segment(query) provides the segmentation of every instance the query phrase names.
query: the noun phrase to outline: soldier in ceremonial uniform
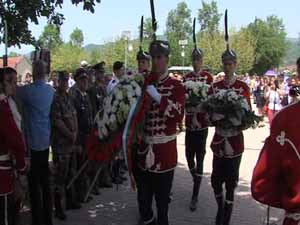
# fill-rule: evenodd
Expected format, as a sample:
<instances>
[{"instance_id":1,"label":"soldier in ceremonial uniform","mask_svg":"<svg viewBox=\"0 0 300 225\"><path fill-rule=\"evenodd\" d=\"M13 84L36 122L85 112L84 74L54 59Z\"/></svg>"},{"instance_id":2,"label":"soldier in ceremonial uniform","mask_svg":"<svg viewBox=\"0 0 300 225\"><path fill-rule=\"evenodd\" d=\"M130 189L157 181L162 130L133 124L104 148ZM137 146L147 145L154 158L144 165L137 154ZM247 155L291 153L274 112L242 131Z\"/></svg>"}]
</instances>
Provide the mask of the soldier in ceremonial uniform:
<instances>
[{"instance_id":1,"label":"soldier in ceremonial uniform","mask_svg":"<svg viewBox=\"0 0 300 225\"><path fill-rule=\"evenodd\" d=\"M194 107L196 108L190 109L186 109L185 113L186 135L185 139L186 151L186 157L188 164L190 172L193 178L193 189L192 198L190 204L190 210L195 211L197 207L198 197L201 181L203 173L203 164L204 158L206 151L206 141L208 133L208 123L207 114L203 112L198 108ZM194 71L189 73L185 76L184 81L204 82L205 83L210 84L214 81L212 75L207 72L203 71L202 65L203 63L203 53L201 49L197 48L195 36L195 20L194 22L194 48L191 55L193 67ZM195 155L196 157L196 163L195 160Z\"/></svg>"},{"instance_id":2,"label":"soldier in ceremonial uniform","mask_svg":"<svg viewBox=\"0 0 300 225\"><path fill-rule=\"evenodd\" d=\"M23 136L21 130L21 117L17 109L16 104L12 98L12 95L15 95L15 92L17 80L17 74L15 70L11 68L7 68L3 69L0 69L0 137L1 140L0 145L0 178L1 182L0 189L0 225L15 225L17 209L16 203L14 198L15 172L21 173L25 173L26 168L25 159L25 145Z\"/></svg>"},{"instance_id":3,"label":"soldier in ceremonial uniform","mask_svg":"<svg viewBox=\"0 0 300 225\"><path fill-rule=\"evenodd\" d=\"M75 109L71 98L67 92L68 88L69 75L65 72L59 70L58 75L58 86L52 103L50 116L52 129L51 142L53 157L53 162L55 169L55 183L54 194L55 216L64 221L66 218L65 212L66 194L65 189L70 177L74 176L76 168L76 159L74 149L75 142L77 137L77 118ZM67 195L71 198L67 199L69 204L68 208L80 208L80 204L75 201L75 191L73 187L71 187L71 192Z\"/></svg>"},{"instance_id":4,"label":"soldier in ceremonial uniform","mask_svg":"<svg viewBox=\"0 0 300 225\"><path fill-rule=\"evenodd\" d=\"M216 225L229 225L234 201L234 191L237 185L239 178L239 169L243 151L244 151L244 139L242 131L238 130L230 132L219 130L217 127L211 144L211 148L213 152L213 169L211 178L211 182L218 206L218 210L216 218ZM217 92L223 89L229 89L234 90L238 94L243 96L251 107L250 98L250 90L246 83L237 79L235 72L235 70L237 63L237 54L229 48L228 39L226 37L227 45L227 49L222 55L223 68L225 75L224 79L213 84L212 92ZM223 190L223 186L224 182L226 190L225 201L224 203ZM227 18L227 10L224 17ZM225 31L227 32L227 25Z\"/></svg>"},{"instance_id":5,"label":"soldier in ceremonial uniform","mask_svg":"<svg viewBox=\"0 0 300 225\"><path fill-rule=\"evenodd\" d=\"M298 100L297 102L286 107L279 112L273 119L269 137L266 140L259 157L253 172L251 184L251 190L253 198L262 203L273 207L285 209L285 218L282 225L298 225L300 222L300 177L299 173L300 169L300 147L299 131L300 121L298 116L300 111L300 103Z\"/></svg>"},{"instance_id":6,"label":"soldier in ceremonial uniform","mask_svg":"<svg viewBox=\"0 0 300 225\"><path fill-rule=\"evenodd\" d=\"M169 47L169 43L165 41L155 40L150 45L149 51L152 58L152 70L150 74L158 76L158 81L157 86L149 85L146 90L153 100L149 110L146 115L146 119L145 132L146 136L144 146L139 149L137 154L138 160L139 171L137 184L139 209L144 224L149 224L168 225L168 207L170 200L170 196L175 168L177 164L176 129L176 124L182 121L184 112L184 105L185 91L181 82L173 78L169 77L167 69L170 51ZM152 207L152 202L154 196L156 200L157 210L157 220L155 219Z\"/></svg>"},{"instance_id":7,"label":"soldier in ceremonial uniform","mask_svg":"<svg viewBox=\"0 0 300 225\"><path fill-rule=\"evenodd\" d=\"M72 97L77 116L78 132L76 141L77 151L77 168L81 168L81 167L87 159L87 156L85 146L86 137L90 132L92 127L93 121L93 113L91 103L89 97L87 93L88 85L88 75L85 69L81 68L78 68L75 73L76 89L72 92L73 96ZM78 182L76 182L77 190L79 193L79 200L83 202L86 193L89 185L89 180L86 169L78 179Z\"/></svg>"}]
</instances>

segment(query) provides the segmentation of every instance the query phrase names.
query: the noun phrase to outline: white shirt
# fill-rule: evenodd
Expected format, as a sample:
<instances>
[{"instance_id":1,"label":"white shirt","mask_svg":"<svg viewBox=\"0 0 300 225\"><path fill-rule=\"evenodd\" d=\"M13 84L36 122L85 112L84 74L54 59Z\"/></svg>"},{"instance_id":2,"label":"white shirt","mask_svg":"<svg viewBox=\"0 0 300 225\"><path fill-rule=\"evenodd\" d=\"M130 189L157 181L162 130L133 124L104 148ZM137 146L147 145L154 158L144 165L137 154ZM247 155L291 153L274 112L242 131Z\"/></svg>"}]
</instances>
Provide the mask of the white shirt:
<instances>
[{"instance_id":1,"label":"white shirt","mask_svg":"<svg viewBox=\"0 0 300 225\"><path fill-rule=\"evenodd\" d=\"M281 100L278 92L277 92L273 90L271 92L270 90L269 100L268 109L278 111L282 109Z\"/></svg>"},{"instance_id":2,"label":"white shirt","mask_svg":"<svg viewBox=\"0 0 300 225\"><path fill-rule=\"evenodd\" d=\"M114 75L110 82L109 83L107 87L107 93L110 94L114 87L119 83L119 79Z\"/></svg>"},{"instance_id":3,"label":"white shirt","mask_svg":"<svg viewBox=\"0 0 300 225\"><path fill-rule=\"evenodd\" d=\"M75 81L71 78L69 78L68 84L69 88L73 86L75 83Z\"/></svg>"}]
</instances>

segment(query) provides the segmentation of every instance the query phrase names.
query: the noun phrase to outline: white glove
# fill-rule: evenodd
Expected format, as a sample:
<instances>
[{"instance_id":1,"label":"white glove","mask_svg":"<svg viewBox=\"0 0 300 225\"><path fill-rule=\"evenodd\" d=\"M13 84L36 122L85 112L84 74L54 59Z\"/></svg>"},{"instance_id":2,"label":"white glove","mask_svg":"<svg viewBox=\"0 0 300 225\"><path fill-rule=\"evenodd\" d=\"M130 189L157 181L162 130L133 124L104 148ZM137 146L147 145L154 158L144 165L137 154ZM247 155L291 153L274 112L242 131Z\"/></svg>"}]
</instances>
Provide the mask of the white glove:
<instances>
[{"instance_id":1,"label":"white glove","mask_svg":"<svg viewBox=\"0 0 300 225\"><path fill-rule=\"evenodd\" d=\"M148 85L146 90L149 95L150 95L153 100L154 100L159 104L160 104L161 96L158 92L156 88L152 85Z\"/></svg>"}]
</instances>

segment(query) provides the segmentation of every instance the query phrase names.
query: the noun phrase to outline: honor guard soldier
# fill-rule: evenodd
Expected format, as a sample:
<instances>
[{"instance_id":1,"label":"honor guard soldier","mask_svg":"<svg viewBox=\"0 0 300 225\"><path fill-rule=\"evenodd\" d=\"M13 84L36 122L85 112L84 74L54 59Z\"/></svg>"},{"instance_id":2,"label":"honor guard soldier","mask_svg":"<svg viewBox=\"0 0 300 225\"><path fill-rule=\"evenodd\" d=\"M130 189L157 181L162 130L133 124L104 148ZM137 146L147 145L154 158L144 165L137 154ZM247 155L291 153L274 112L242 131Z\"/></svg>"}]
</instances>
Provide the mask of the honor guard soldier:
<instances>
[{"instance_id":1,"label":"honor guard soldier","mask_svg":"<svg viewBox=\"0 0 300 225\"><path fill-rule=\"evenodd\" d=\"M297 102L288 106L274 116L269 136L266 140L259 157L253 172L251 184L251 190L253 198L262 203L273 207L280 208L285 210L285 218L282 225L298 225L300 222L300 177L299 173L300 169L300 148L299 131L300 121L298 116L300 111L300 103L298 100Z\"/></svg>"},{"instance_id":2,"label":"honor guard soldier","mask_svg":"<svg viewBox=\"0 0 300 225\"><path fill-rule=\"evenodd\" d=\"M17 79L17 72L13 69L8 67L0 70L0 140L1 138L0 147L0 178L1 182L0 189L0 225L14 225L16 222L16 203L14 197L14 186L16 177L14 172L25 173L26 169L25 158L25 144L21 128L21 117L18 111L15 103L12 97L15 93L13 93L16 87L15 86Z\"/></svg>"},{"instance_id":3,"label":"honor guard soldier","mask_svg":"<svg viewBox=\"0 0 300 225\"><path fill-rule=\"evenodd\" d=\"M138 177L138 181L137 185L138 191L138 200L140 213L145 224L156 224L152 208L152 200L154 196L156 200L158 213L157 216L157 225L168 225L168 208L174 173L174 170L177 164L176 124L182 121L184 112L184 105L185 91L181 82L168 76L167 68L170 50L169 43L165 41L155 40L150 45L150 54L152 58L152 69L151 73L155 73L158 77L158 82L157 87L149 85L146 90L153 100L149 111L146 115L146 124L145 131L146 135L144 148L139 149L138 156L138 165L141 171Z\"/></svg>"},{"instance_id":4,"label":"honor guard soldier","mask_svg":"<svg viewBox=\"0 0 300 225\"><path fill-rule=\"evenodd\" d=\"M211 148L213 152L213 169L211 178L211 182L218 206L218 210L216 218L216 225L229 225L234 201L234 191L237 186L239 178L239 171L242 154L244 150L244 138L241 130L237 130L230 132L224 132L216 128L216 130L211 144ZM227 17L227 9L225 15L225 40L227 43L227 49L222 55L223 71L224 69L225 76L224 80L219 81L213 84L212 91L217 92L223 89L230 89L234 91L238 94L243 96L251 107L250 98L250 90L246 83L237 79L235 72L237 61L237 54L229 48L228 40ZM223 186L224 182L226 190L225 202L224 203L223 190Z\"/></svg>"},{"instance_id":5,"label":"honor guard soldier","mask_svg":"<svg viewBox=\"0 0 300 225\"><path fill-rule=\"evenodd\" d=\"M191 174L193 178L193 189L192 198L190 204L190 210L195 211L197 207L198 197L201 182L203 173L203 164L204 158L206 151L206 141L208 133L208 123L207 114L201 111L199 107L195 107L191 109L186 108L185 113L186 134L185 139L186 153L186 157L188 164L189 169ZM210 85L213 81L212 75L207 72L203 71L202 65L203 63L203 51L199 48L197 48L196 38L195 31L195 20L194 18L193 31L194 48L191 55L192 63L194 71L189 73L185 76L184 81L203 82ZM196 156L196 162L194 161ZM199 106L201 104L199 101Z\"/></svg>"},{"instance_id":6,"label":"honor guard soldier","mask_svg":"<svg viewBox=\"0 0 300 225\"><path fill-rule=\"evenodd\" d=\"M137 154L138 166L139 170L137 183L139 211L144 224L151 225L169 225L168 215L171 192L174 174L174 170L177 164L177 156L176 131L177 123L181 122L184 116L185 90L181 81L171 78L168 73L168 67L170 48L168 41L156 40L155 32L157 27L155 16L154 4L153 0L150 0L152 16L153 34L153 40L148 48L152 59L152 69L149 76L157 77L157 84L147 86L146 90L152 100L150 107L146 114L144 131L145 135L144 144L138 149ZM152 207L153 196L155 197L157 209L157 218L155 218Z\"/></svg>"}]
</instances>

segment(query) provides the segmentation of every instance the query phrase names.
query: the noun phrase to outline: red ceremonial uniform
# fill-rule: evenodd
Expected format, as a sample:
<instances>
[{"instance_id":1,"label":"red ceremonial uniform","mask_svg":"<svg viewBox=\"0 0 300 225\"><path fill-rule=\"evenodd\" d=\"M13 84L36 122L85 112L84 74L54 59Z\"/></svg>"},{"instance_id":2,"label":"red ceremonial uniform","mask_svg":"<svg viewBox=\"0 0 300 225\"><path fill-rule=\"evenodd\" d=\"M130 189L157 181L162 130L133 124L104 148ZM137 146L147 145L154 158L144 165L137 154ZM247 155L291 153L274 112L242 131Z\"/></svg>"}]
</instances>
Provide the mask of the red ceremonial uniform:
<instances>
[{"instance_id":1,"label":"red ceremonial uniform","mask_svg":"<svg viewBox=\"0 0 300 225\"><path fill-rule=\"evenodd\" d=\"M23 136L14 119L13 113L11 108L9 102L8 98L1 94L0 99L0 160L0 178L1 182L0 189L0 196L7 196L13 192L14 172L14 168L21 172L25 170L25 146Z\"/></svg>"},{"instance_id":2,"label":"red ceremonial uniform","mask_svg":"<svg viewBox=\"0 0 300 225\"><path fill-rule=\"evenodd\" d=\"M176 167L177 163L176 129L178 123L182 121L184 112L185 90L182 84L182 82L174 78L167 76L158 82L157 89L161 96L160 105L153 101L146 115L146 119L145 132L146 136L145 141L145 146L138 151L138 164L141 169L159 173L170 171Z\"/></svg>"},{"instance_id":3,"label":"red ceremonial uniform","mask_svg":"<svg viewBox=\"0 0 300 225\"><path fill-rule=\"evenodd\" d=\"M202 112L186 112L185 119L185 124L187 129L192 131L206 129L208 126L207 114ZM210 85L213 81L213 78L211 74L207 72L203 71L199 73L191 72L189 73L185 76L184 81L204 82Z\"/></svg>"},{"instance_id":4,"label":"red ceremonial uniform","mask_svg":"<svg viewBox=\"0 0 300 225\"><path fill-rule=\"evenodd\" d=\"M220 135L216 129L211 145L211 148L214 154L215 155L219 157L232 158L239 156L243 153L244 149L244 139L243 134L241 131L237 131L236 133L229 136L225 136L221 134ZM213 83L213 87L210 92L218 92L218 90L226 89L230 89L235 91L236 93L245 97L250 107L251 107L250 95L250 91L248 85L244 82L240 80L239 80L235 77L233 81L230 85L226 84L225 80L223 80Z\"/></svg>"},{"instance_id":5,"label":"red ceremonial uniform","mask_svg":"<svg viewBox=\"0 0 300 225\"><path fill-rule=\"evenodd\" d=\"M300 144L299 133L300 121L299 117L300 109L300 102L298 102L285 108L274 117L271 128L270 135L266 140L254 170L251 185L252 196L259 202L275 207L284 209L286 213L283 225L298 225L300 221Z\"/></svg>"}]
</instances>

